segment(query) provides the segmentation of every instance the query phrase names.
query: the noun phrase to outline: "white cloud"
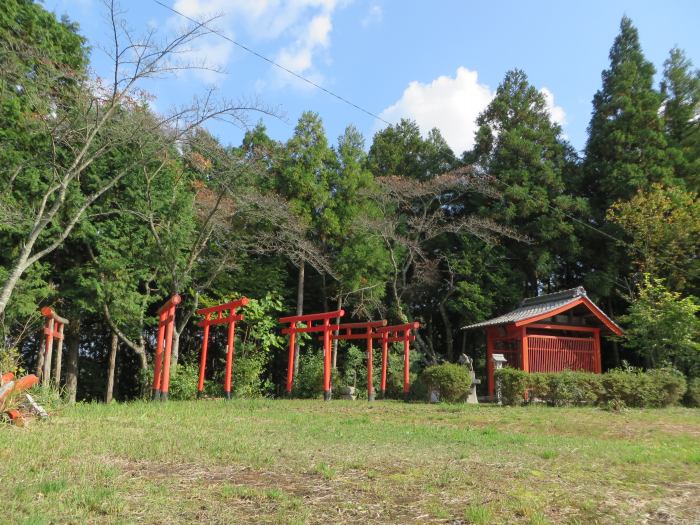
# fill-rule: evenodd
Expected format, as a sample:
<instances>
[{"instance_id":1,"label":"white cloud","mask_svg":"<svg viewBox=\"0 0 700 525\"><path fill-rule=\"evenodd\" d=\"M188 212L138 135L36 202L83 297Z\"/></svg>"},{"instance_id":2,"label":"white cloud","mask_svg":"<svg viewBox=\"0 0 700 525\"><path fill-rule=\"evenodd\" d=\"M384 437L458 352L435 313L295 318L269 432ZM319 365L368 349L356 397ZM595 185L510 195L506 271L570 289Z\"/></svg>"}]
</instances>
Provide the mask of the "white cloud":
<instances>
[{"instance_id":1,"label":"white cloud","mask_svg":"<svg viewBox=\"0 0 700 525\"><path fill-rule=\"evenodd\" d=\"M416 81L410 82L398 101L381 112L379 116L390 122L397 122L402 118L414 119L424 133L435 127L439 129L449 145L457 155L472 148L474 144L474 136L477 129L476 119L496 95L487 85L478 81L478 73L463 67L458 67L455 77L441 76L429 83L423 83ZM562 126L566 124L566 115L563 107L555 105L553 93L544 87L540 91L544 97L552 120Z\"/></svg>"},{"instance_id":2,"label":"white cloud","mask_svg":"<svg viewBox=\"0 0 700 525\"><path fill-rule=\"evenodd\" d=\"M219 16L211 25L232 38L234 28L239 32L245 31L245 35L255 41L279 42L280 48L275 57L276 61L297 73L317 75L314 63L319 53L330 47L330 36L332 29L332 15L341 0L176 0L173 8L189 17L199 20ZM234 45L215 35L211 35L193 43L190 56L196 60L206 59L208 64L221 68L226 66L230 61ZM286 83L288 78L280 77ZM175 19L179 24L183 21Z\"/></svg>"},{"instance_id":3,"label":"white cloud","mask_svg":"<svg viewBox=\"0 0 700 525\"><path fill-rule=\"evenodd\" d=\"M361 25L364 27L368 27L371 25L380 23L383 17L383 11L381 6L377 4L372 4L369 8L367 13L363 19L362 18Z\"/></svg>"},{"instance_id":4,"label":"white cloud","mask_svg":"<svg viewBox=\"0 0 700 525\"><path fill-rule=\"evenodd\" d=\"M478 73L459 66L455 77L441 76L427 84L414 81L405 89L402 96L396 103L382 111L381 117L391 122L397 122L402 118L412 118L426 132L434 127L439 129L450 146L458 155L473 146L476 127L476 119L493 98L494 94L487 85L478 82Z\"/></svg>"},{"instance_id":5,"label":"white cloud","mask_svg":"<svg viewBox=\"0 0 700 525\"><path fill-rule=\"evenodd\" d=\"M549 114L552 121L558 124L563 127L567 123L565 110L561 106L557 106L554 101L554 95L548 88L544 87L540 89L540 93L544 96Z\"/></svg>"}]
</instances>

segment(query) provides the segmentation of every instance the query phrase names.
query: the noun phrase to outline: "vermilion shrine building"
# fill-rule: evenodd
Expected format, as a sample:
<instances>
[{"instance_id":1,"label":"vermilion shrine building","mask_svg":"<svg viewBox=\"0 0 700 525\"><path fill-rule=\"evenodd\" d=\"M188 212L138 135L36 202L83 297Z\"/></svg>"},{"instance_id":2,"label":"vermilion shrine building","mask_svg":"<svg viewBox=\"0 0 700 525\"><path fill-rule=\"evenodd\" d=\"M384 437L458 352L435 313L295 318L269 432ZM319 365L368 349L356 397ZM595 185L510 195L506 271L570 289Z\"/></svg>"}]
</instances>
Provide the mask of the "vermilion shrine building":
<instances>
[{"instance_id":1,"label":"vermilion shrine building","mask_svg":"<svg viewBox=\"0 0 700 525\"><path fill-rule=\"evenodd\" d=\"M516 310L489 320L463 327L464 329L486 328L487 342L487 360L488 392L491 397L495 392L493 354L503 354L509 366L529 372L555 372L569 369L602 373L600 336L602 331L608 334L622 335L622 329L587 297L585 288L579 287L559 292L525 299Z\"/></svg>"}]
</instances>

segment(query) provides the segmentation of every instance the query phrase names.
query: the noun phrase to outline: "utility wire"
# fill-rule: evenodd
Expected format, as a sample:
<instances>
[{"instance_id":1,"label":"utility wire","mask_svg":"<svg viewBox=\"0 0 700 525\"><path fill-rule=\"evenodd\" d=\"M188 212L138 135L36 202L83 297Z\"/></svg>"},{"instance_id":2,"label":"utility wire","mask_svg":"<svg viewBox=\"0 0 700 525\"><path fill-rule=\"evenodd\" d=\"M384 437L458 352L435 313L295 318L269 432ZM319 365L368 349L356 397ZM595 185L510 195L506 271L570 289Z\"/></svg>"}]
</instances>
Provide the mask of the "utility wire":
<instances>
[{"instance_id":1,"label":"utility wire","mask_svg":"<svg viewBox=\"0 0 700 525\"><path fill-rule=\"evenodd\" d=\"M157 4L166 9L180 16L212 33L217 35L258 58L278 68L300 80L320 90L342 102L388 125L393 124L380 116L358 105L338 94L301 75L241 43L197 20L190 17L159 0L152 0Z\"/></svg>"},{"instance_id":2,"label":"utility wire","mask_svg":"<svg viewBox=\"0 0 700 525\"><path fill-rule=\"evenodd\" d=\"M302 81L318 89L344 103L370 116L379 120L388 125L393 124L378 115L356 104L342 96L295 72L247 46L208 26L208 25L188 16L159 0L152 0L158 5L224 39L260 59L276 67ZM547 204L548 208L561 214L573 221L609 239L624 245L629 244L624 241L596 227L585 221L578 218L548 202ZM669 265L688 277L682 269L670 261L659 257L659 261L664 261ZM497 178L495 179L500 183L511 190L513 186ZM643 256L641 249L635 249ZM533 202L535 200L528 195Z\"/></svg>"}]
</instances>

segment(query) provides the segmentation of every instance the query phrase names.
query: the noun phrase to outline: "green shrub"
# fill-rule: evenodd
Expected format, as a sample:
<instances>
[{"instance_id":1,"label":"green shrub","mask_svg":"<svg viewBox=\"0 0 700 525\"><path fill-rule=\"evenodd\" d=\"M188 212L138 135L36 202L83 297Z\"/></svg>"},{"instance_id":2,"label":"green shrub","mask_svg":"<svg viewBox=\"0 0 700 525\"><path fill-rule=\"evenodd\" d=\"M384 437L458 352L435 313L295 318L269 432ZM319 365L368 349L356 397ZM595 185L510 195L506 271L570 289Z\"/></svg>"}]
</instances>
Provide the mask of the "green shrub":
<instances>
[{"instance_id":1,"label":"green shrub","mask_svg":"<svg viewBox=\"0 0 700 525\"><path fill-rule=\"evenodd\" d=\"M19 351L15 348L0 347L0 375L8 372L18 374L20 370L20 356Z\"/></svg>"},{"instance_id":2,"label":"green shrub","mask_svg":"<svg viewBox=\"0 0 700 525\"><path fill-rule=\"evenodd\" d=\"M232 386L234 397L249 398L261 397L270 391L271 386L267 381L263 380L263 374L266 364L266 358L262 353L247 357L242 357L235 359L232 374Z\"/></svg>"},{"instance_id":3,"label":"green shrub","mask_svg":"<svg viewBox=\"0 0 700 525\"><path fill-rule=\"evenodd\" d=\"M676 405L683 397L687 388L687 383L683 374L677 370L670 368L661 368L651 370L646 373L648 380L648 393L647 406L658 407L664 407Z\"/></svg>"},{"instance_id":4,"label":"green shrub","mask_svg":"<svg viewBox=\"0 0 700 525\"><path fill-rule=\"evenodd\" d=\"M471 377L468 369L464 366L452 363L442 363L444 364L430 366L424 369L421 374L421 382L427 386L429 391L438 390L440 394L440 400L448 402L460 402L466 400L471 388Z\"/></svg>"},{"instance_id":5,"label":"green shrub","mask_svg":"<svg viewBox=\"0 0 700 525\"><path fill-rule=\"evenodd\" d=\"M386 392L387 398L394 399L404 399L405 397L403 390L404 376L404 370L403 349L392 351L390 347L388 362ZM428 396L428 389L421 380L420 375L417 371L421 369L420 355L415 350L411 350L409 358L411 365L409 372L409 384L410 388L408 396L408 400L419 401L426 401ZM381 363L377 369L377 374L380 378L381 372Z\"/></svg>"},{"instance_id":6,"label":"green shrub","mask_svg":"<svg viewBox=\"0 0 700 525\"><path fill-rule=\"evenodd\" d=\"M622 403L626 406L635 407L643 406L643 401L644 395L642 391L645 387L645 381L640 371L616 369L603 374L602 379L603 393L601 401L608 404L613 403Z\"/></svg>"},{"instance_id":7,"label":"green shrub","mask_svg":"<svg viewBox=\"0 0 700 525\"><path fill-rule=\"evenodd\" d=\"M617 403L621 402L630 407L664 407L673 405L679 402L686 390L686 382L684 376L676 370L669 368L654 369L646 372L637 369L629 368L609 371L601 377L604 390L602 401L608 404L612 402Z\"/></svg>"},{"instance_id":8,"label":"green shrub","mask_svg":"<svg viewBox=\"0 0 700 525\"><path fill-rule=\"evenodd\" d=\"M592 404L597 402L600 398L602 394L602 384L600 375L587 372L564 371L558 373L532 374L530 390L531 396L533 392L532 384L537 382L536 376L544 376L541 381L547 384L546 394L543 399L547 401L549 405L558 406Z\"/></svg>"},{"instance_id":9,"label":"green shrub","mask_svg":"<svg viewBox=\"0 0 700 525\"><path fill-rule=\"evenodd\" d=\"M172 371L169 384L169 389L168 398L172 400L189 400L196 399L199 373L199 366L191 364L179 364L175 369L171 369Z\"/></svg>"},{"instance_id":10,"label":"green shrub","mask_svg":"<svg viewBox=\"0 0 700 525\"><path fill-rule=\"evenodd\" d=\"M173 400L189 400L196 399L198 382L199 370L198 365L183 364L179 364L176 368L171 368L171 372L168 391L168 399ZM139 380L141 384L142 398L151 400L153 379L153 368L149 368L140 372Z\"/></svg>"},{"instance_id":11,"label":"green shrub","mask_svg":"<svg viewBox=\"0 0 700 525\"><path fill-rule=\"evenodd\" d=\"M700 407L700 376L692 379L688 382L686 395L685 396L684 401L687 406L694 407Z\"/></svg>"},{"instance_id":12,"label":"green shrub","mask_svg":"<svg viewBox=\"0 0 700 525\"><path fill-rule=\"evenodd\" d=\"M316 398L323 394L323 358L322 354L316 353L308 353L300 356L299 363L299 370L294 382L293 396L303 398Z\"/></svg>"},{"instance_id":13,"label":"green shrub","mask_svg":"<svg viewBox=\"0 0 700 525\"><path fill-rule=\"evenodd\" d=\"M529 374L521 370L509 367L499 369L495 370L495 378L497 382L500 380L501 388L501 399L504 404L509 405L518 405L522 404L529 384Z\"/></svg>"}]
</instances>

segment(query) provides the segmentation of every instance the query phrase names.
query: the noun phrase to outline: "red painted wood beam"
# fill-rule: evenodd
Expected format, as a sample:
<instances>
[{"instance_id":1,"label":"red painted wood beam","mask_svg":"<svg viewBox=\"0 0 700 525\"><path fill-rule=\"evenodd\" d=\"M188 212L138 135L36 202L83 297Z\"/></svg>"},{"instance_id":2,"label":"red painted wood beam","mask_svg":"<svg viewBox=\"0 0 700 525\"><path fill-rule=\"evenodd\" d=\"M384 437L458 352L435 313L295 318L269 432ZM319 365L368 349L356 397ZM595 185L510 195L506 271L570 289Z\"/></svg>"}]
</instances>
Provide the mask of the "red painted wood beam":
<instances>
[{"instance_id":1,"label":"red painted wood beam","mask_svg":"<svg viewBox=\"0 0 700 525\"><path fill-rule=\"evenodd\" d=\"M295 316L291 316L279 318L278 321L281 323L290 323L312 321L330 319L344 316L345 312L341 309L336 311L311 314L307 314Z\"/></svg>"}]
</instances>

